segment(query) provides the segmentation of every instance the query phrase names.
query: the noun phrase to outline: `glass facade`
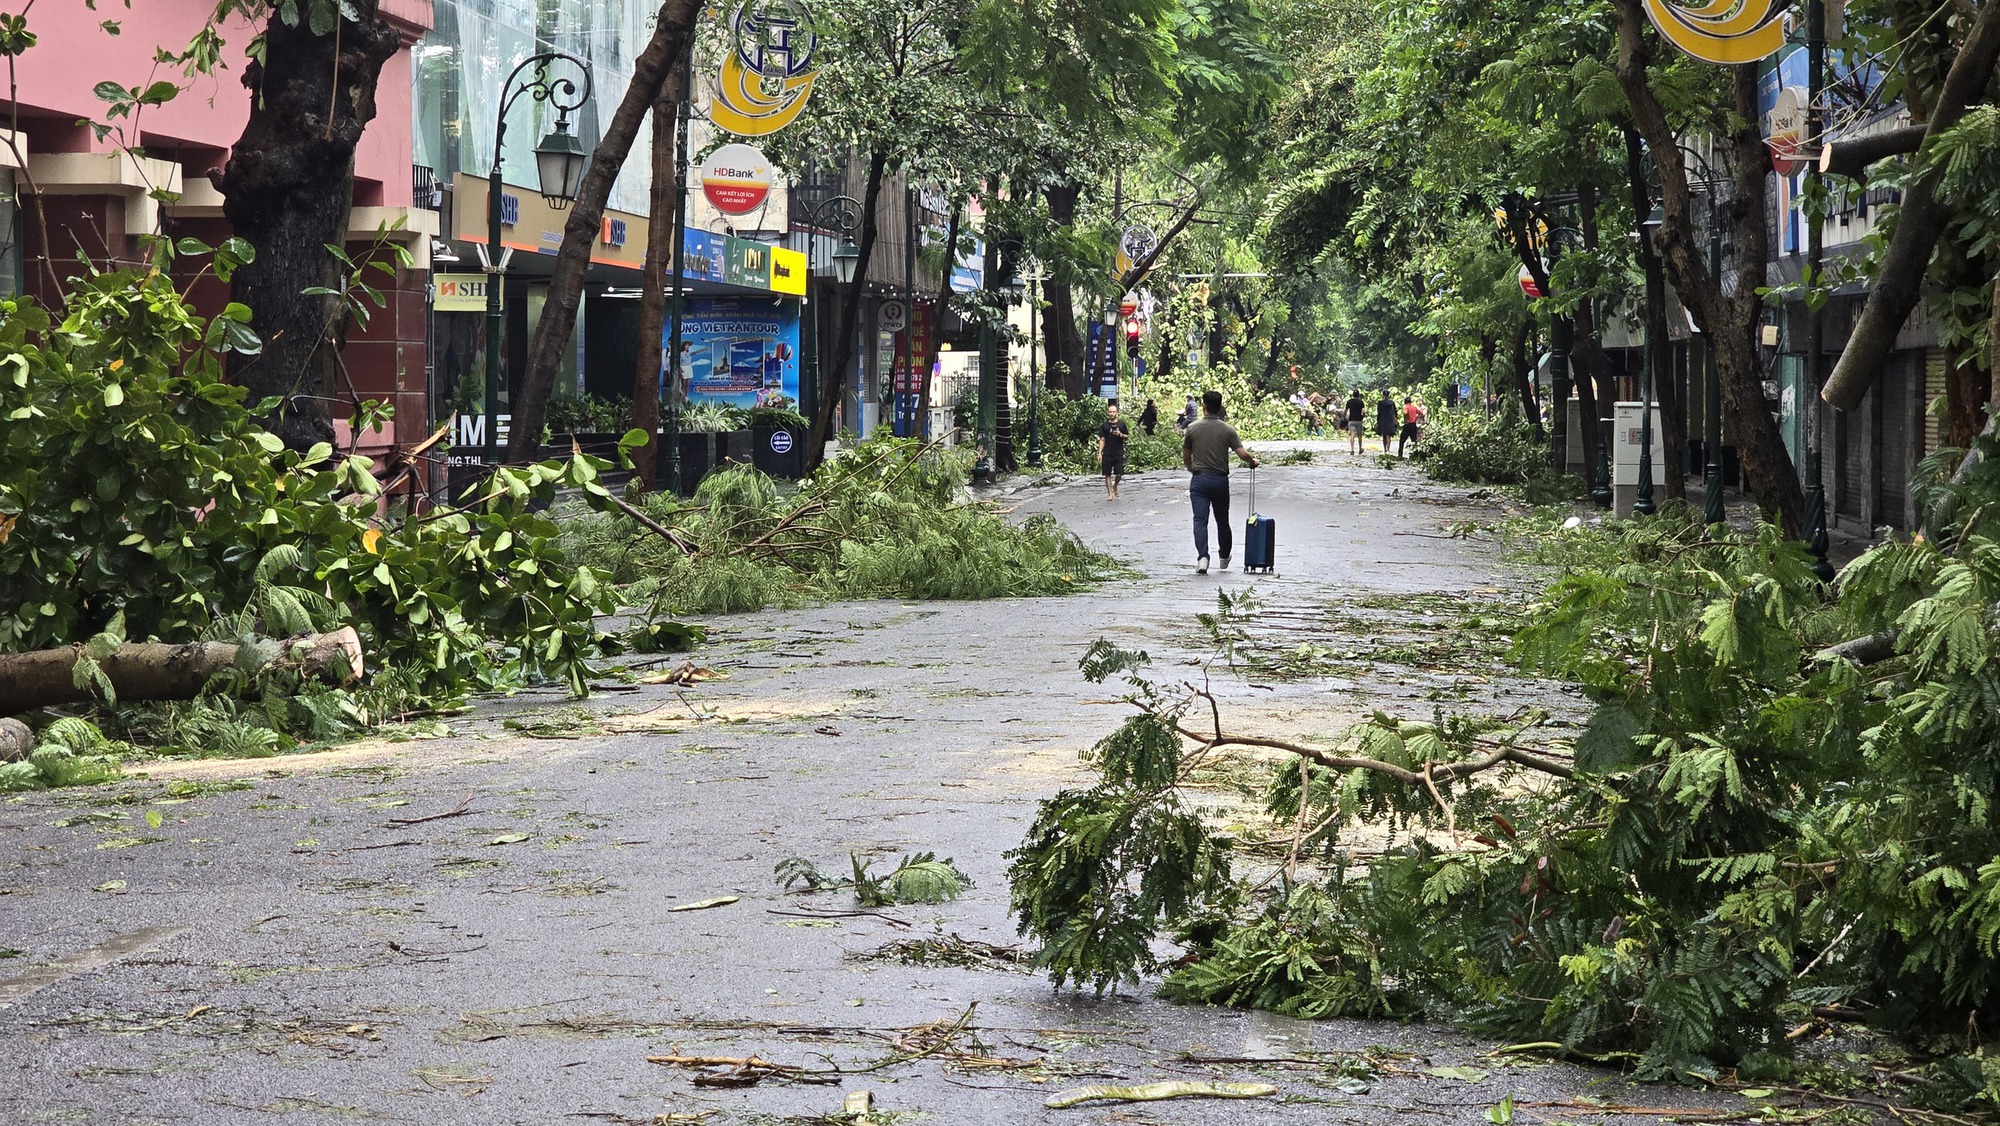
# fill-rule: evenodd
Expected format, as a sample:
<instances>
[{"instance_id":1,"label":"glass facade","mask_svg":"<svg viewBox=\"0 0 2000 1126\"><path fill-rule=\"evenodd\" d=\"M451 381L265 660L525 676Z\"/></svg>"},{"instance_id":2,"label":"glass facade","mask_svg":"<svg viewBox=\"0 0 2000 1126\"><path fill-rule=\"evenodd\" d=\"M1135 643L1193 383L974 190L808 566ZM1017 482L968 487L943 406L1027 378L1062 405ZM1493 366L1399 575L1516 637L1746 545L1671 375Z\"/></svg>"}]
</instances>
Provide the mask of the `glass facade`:
<instances>
[{"instance_id":1,"label":"glass facade","mask_svg":"<svg viewBox=\"0 0 2000 1126\"><path fill-rule=\"evenodd\" d=\"M652 6L627 0L433 0L433 27L413 50L414 160L446 183L459 171L483 177L490 171L502 83L521 60L540 51L563 51L591 62L594 94L572 121L586 149L594 148L631 79L634 59L647 43ZM554 109L528 95L515 101L506 124L502 171L508 183L531 188L538 184L532 149L555 122ZM650 168L644 156L647 135L643 129L610 195L610 207L644 214L647 210ZM549 75L559 77L566 71L560 63Z\"/></svg>"}]
</instances>

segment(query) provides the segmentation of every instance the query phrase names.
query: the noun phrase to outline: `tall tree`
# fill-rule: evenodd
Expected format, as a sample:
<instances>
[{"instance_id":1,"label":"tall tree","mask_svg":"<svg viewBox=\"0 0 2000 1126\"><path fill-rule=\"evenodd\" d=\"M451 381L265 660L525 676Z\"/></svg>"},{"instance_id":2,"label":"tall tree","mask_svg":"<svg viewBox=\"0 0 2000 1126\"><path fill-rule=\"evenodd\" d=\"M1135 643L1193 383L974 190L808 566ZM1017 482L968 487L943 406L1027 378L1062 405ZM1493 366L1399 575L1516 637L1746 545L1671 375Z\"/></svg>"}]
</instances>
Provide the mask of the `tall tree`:
<instances>
[{"instance_id":1,"label":"tall tree","mask_svg":"<svg viewBox=\"0 0 2000 1126\"><path fill-rule=\"evenodd\" d=\"M702 9L699 0L664 0L655 16L653 34L634 62L632 77L593 152L578 197L569 210L562 241L554 262L546 301L510 404L512 416L506 457L509 462L524 463L537 456L548 401L563 352L573 337L590 251L598 236L608 196L644 119L661 94L677 60L689 58L696 21Z\"/></svg>"},{"instance_id":2,"label":"tall tree","mask_svg":"<svg viewBox=\"0 0 2000 1126\"><path fill-rule=\"evenodd\" d=\"M1765 183L1770 159L1759 130L1756 66L1748 64L1727 68L1729 101L1713 108L1701 125L1719 140L1718 149L1731 180L1727 209L1735 255L1733 286L1711 277L1704 248L1698 245L1687 159L1679 141L1691 122L1672 118L1655 83L1670 83L1680 98L1706 74L1673 73L1674 69L1707 65L1678 58L1656 63L1655 42L1639 0L1613 0L1618 38L1613 70L1658 174L1664 222L1657 242L1670 280L1714 350L1728 435L1738 449L1747 483L1760 505L1774 515L1789 535L1798 536L1803 528L1803 495L1794 466L1764 397L1762 372L1756 349L1768 250Z\"/></svg>"},{"instance_id":3,"label":"tall tree","mask_svg":"<svg viewBox=\"0 0 2000 1126\"><path fill-rule=\"evenodd\" d=\"M238 15L263 24L242 81L252 93L250 118L214 183L225 195L224 213L234 228L258 253L231 278L232 298L251 309L251 325L264 342L259 354L232 353L229 375L256 399L274 395L282 401L275 415L264 423L291 448L301 450L333 437L330 410L349 317L342 262L326 250L347 240L357 142L376 112L375 91L383 65L398 47L398 34L379 18L378 0L307 0L303 4L252 0L220 0L214 22Z\"/></svg>"}]
</instances>

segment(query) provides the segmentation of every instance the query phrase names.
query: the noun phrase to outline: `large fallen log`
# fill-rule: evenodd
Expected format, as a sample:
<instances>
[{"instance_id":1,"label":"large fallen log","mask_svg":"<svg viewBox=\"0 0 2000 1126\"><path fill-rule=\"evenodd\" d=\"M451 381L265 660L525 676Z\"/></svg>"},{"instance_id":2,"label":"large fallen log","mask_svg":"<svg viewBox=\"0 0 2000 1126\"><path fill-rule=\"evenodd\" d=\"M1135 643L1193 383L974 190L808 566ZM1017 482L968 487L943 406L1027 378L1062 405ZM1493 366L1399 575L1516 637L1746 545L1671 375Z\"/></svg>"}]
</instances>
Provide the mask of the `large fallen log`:
<instances>
[{"instance_id":1,"label":"large fallen log","mask_svg":"<svg viewBox=\"0 0 2000 1126\"><path fill-rule=\"evenodd\" d=\"M126 643L98 663L121 701L188 699L197 696L215 675L237 666L240 646L233 642L196 642L184 644ZM90 700L92 693L75 685L75 667L82 650L79 645L60 649L0 655L0 714L10 714L52 705ZM282 642L282 653L265 668L293 670L328 683L351 683L365 672L359 636L351 626L336 631Z\"/></svg>"}]
</instances>

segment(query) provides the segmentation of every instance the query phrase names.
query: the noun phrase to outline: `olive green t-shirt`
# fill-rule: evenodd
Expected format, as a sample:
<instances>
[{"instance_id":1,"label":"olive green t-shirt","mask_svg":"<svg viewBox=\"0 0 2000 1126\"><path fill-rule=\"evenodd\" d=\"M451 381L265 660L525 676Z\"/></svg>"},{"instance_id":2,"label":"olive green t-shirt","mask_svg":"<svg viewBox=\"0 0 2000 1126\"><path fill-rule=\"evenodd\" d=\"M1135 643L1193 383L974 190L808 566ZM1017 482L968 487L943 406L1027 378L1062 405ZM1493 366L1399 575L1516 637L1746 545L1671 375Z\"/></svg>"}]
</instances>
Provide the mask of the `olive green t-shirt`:
<instances>
[{"instance_id":1,"label":"olive green t-shirt","mask_svg":"<svg viewBox=\"0 0 2000 1126\"><path fill-rule=\"evenodd\" d=\"M1232 451L1242 443L1237 433L1226 421L1212 417L1205 417L1190 426L1185 433L1184 446L1192 472L1228 474Z\"/></svg>"}]
</instances>

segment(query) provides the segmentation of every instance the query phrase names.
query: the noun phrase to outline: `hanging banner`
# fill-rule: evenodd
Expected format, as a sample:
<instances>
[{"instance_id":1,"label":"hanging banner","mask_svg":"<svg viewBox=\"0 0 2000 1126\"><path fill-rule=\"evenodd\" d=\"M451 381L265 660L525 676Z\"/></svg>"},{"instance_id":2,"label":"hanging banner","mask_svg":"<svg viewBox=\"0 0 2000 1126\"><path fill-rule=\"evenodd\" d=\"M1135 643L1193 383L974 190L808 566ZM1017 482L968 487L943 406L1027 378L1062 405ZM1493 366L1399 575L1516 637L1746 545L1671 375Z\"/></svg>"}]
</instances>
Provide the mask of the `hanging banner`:
<instances>
[{"instance_id":1,"label":"hanging banner","mask_svg":"<svg viewBox=\"0 0 2000 1126\"><path fill-rule=\"evenodd\" d=\"M718 212L733 216L750 214L763 206L770 196L773 179L772 167L761 151L750 145L735 143L721 146L704 162L700 175L700 184L705 198Z\"/></svg>"},{"instance_id":2,"label":"hanging banner","mask_svg":"<svg viewBox=\"0 0 2000 1126\"><path fill-rule=\"evenodd\" d=\"M810 64L817 39L808 28L807 12L801 0L755 0L738 6L730 22L734 49L725 59L717 77L710 117L716 128L745 137L765 136L784 128L800 115L809 96L815 76Z\"/></svg>"},{"instance_id":3,"label":"hanging banner","mask_svg":"<svg viewBox=\"0 0 2000 1126\"><path fill-rule=\"evenodd\" d=\"M697 298L689 300L682 321L682 363L678 366L689 401L715 401L738 407L772 406L796 409L799 398L799 319L797 302L765 298ZM670 329L662 336L671 344Z\"/></svg>"},{"instance_id":4,"label":"hanging banner","mask_svg":"<svg viewBox=\"0 0 2000 1126\"><path fill-rule=\"evenodd\" d=\"M1785 29L1782 17L1789 4L1788 0L1704 0L1684 5L1673 0L1646 0L1647 14L1660 34L1682 51L1702 61L1724 65L1751 62L1771 56L1785 44Z\"/></svg>"}]
</instances>

